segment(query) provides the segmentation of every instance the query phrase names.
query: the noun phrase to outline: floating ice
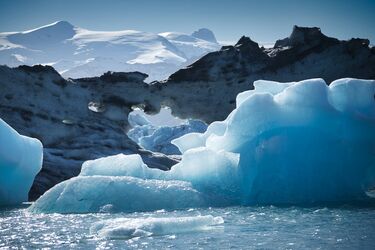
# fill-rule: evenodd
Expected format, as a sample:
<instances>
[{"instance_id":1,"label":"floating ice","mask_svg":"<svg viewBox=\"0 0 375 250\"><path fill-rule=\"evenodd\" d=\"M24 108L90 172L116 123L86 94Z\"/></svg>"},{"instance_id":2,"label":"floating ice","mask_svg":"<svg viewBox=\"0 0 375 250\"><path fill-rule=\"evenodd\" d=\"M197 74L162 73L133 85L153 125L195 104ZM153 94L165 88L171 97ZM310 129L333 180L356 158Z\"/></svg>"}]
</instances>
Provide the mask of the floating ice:
<instances>
[{"instance_id":1,"label":"floating ice","mask_svg":"<svg viewBox=\"0 0 375 250\"><path fill-rule=\"evenodd\" d=\"M181 162L172 167L171 171L165 172L146 168L141 164L136 164L137 170L127 170L125 174L149 179L133 181L138 189L138 196L125 200L137 205L134 210L152 210L161 205L159 199L153 197L151 203L149 195L157 192L165 199L178 199L181 189L190 191L184 193L182 200L187 200L190 194L198 198L185 203L179 203L178 207L189 207L205 205L214 206L267 204L307 205L371 203L375 201L368 193L375 185L375 80L342 79L335 81L329 86L321 79L312 79L294 83L281 84L267 81L256 81L254 90L243 92L237 98L237 106L225 121L212 123L204 134L195 133L186 135L173 141L183 153ZM179 187L175 194L167 193L156 184L151 187L148 182L162 182L166 185L177 180L190 187L186 189ZM117 186L117 197L134 194L134 187ZM50 211L48 207L39 206L40 202L48 204L55 202L44 195L36 204L40 211ZM65 196L66 191L54 188L47 193L55 193L54 196ZM176 207L175 203L166 201L162 207L167 209ZM77 181L77 187L85 183L73 178L65 186ZM101 163L103 168L113 164L112 159ZM109 204L112 199L106 196L99 196ZM76 199L77 194L72 194L70 200ZM91 211L89 207L79 211ZM149 190L142 185L150 186Z\"/></svg>"},{"instance_id":2,"label":"floating ice","mask_svg":"<svg viewBox=\"0 0 375 250\"><path fill-rule=\"evenodd\" d=\"M28 193L31 186L36 175L40 170L42 166L43 147L40 141L36 139L20 135L12 128L1 119L0 120L0 206L19 204L20 203L28 200Z\"/></svg>"},{"instance_id":3,"label":"floating ice","mask_svg":"<svg viewBox=\"0 0 375 250\"><path fill-rule=\"evenodd\" d=\"M190 133L197 132L201 133L206 132L207 126L204 122L197 120L188 120L184 123L176 126L155 126L150 123L142 122L142 118L137 117L141 115L137 114L132 116L129 115L129 123L135 125L127 134L130 138L144 148L151 151L163 153L169 155L176 155L181 153L177 147L171 143L171 141L184 135Z\"/></svg>"},{"instance_id":4,"label":"floating ice","mask_svg":"<svg viewBox=\"0 0 375 250\"><path fill-rule=\"evenodd\" d=\"M128 116L128 121L130 126L134 127L138 126L151 125L151 123L144 115L138 114L140 113L131 112Z\"/></svg>"},{"instance_id":5,"label":"floating ice","mask_svg":"<svg viewBox=\"0 0 375 250\"><path fill-rule=\"evenodd\" d=\"M100 176L78 176L58 184L41 196L29 209L34 212L80 213L95 212L115 212L152 211L165 208L174 209L179 209L189 207L200 207L206 205L200 193L191 187L190 183L182 181L172 181L144 179L126 176Z\"/></svg>"},{"instance_id":6,"label":"floating ice","mask_svg":"<svg viewBox=\"0 0 375 250\"><path fill-rule=\"evenodd\" d=\"M146 164L143 163L141 156L136 154L130 155L119 154L112 156L106 157L95 160L90 160L83 163L81 171L80 176L93 176L97 175L102 176L129 176L141 178L145 179L151 177L153 173L157 174L161 172L156 169L152 169L148 168Z\"/></svg>"},{"instance_id":7,"label":"floating ice","mask_svg":"<svg viewBox=\"0 0 375 250\"><path fill-rule=\"evenodd\" d=\"M163 235L173 234L197 231L208 230L216 226L224 223L223 217L214 217L210 215L205 216L185 217L158 218L156 217L142 218L123 218L100 221L94 224L90 229L91 233L96 234L100 237L112 239L129 239L135 237L143 237Z\"/></svg>"}]
</instances>

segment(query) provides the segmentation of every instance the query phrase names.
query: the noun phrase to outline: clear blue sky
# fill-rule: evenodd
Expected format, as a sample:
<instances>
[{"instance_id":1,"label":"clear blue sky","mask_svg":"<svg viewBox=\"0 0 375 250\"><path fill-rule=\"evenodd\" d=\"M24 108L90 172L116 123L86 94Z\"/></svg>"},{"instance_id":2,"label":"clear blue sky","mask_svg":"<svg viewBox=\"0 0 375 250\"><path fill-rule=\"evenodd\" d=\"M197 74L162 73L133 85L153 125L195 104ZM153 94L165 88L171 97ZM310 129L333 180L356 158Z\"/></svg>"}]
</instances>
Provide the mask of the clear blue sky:
<instances>
[{"instance_id":1,"label":"clear blue sky","mask_svg":"<svg viewBox=\"0 0 375 250\"><path fill-rule=\"evenodd\" d=\"M65 20L77 26L94 30L110 30L133 29L152 32L177 31L189 33L201 27L206 27L212 29L219 40L228 41L237 41L241 35L246 35L258 42L271 42L289 35L294 24L302 26L320 26L325 34L343 39L354 37L370 38L371 43L375 43L375 0L317 0L313 1L295 0L274 1L268 0L261 1L243 0L187 0L183 1L171 0L80 0L0 0L0 32L9 31L20 31L35 28L59 20Z\"/></svg>"}]
</instances>

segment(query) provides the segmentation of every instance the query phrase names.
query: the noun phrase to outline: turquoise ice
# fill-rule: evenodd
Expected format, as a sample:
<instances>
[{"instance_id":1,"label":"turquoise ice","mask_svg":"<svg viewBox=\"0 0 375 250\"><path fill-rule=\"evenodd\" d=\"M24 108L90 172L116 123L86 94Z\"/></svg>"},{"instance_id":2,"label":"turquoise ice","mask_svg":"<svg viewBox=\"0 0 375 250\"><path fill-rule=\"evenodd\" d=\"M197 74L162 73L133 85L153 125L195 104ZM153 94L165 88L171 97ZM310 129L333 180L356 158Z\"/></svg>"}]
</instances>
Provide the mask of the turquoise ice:
<instances>
[{"instance_id":1,"label":"turquoise ice","mask_svg":"<svg viewBox=\"0 0 375 250\"><path fill-rule=\"evenodd\" d=\"M374 203L374 199L365 194L375 186L375 80L342 79L335 81L328 86L322 79L311 79L299 82L281 83L266 81L258 81L254 83L255 89L238 94L235 108L225 120L212 123L205 133L194 133L185 135L173 141L183 154L182 161L166 172L147 168L140 159L134 161L134 156L113 156L86 163L80 176L59 184L46 193L30 208L34 212L85 212L100 211L106 206L117 211L144 211L162 208L169 209L206 206L249 205L300 205L304 206L337 204ZM123 170L114 177L112 173L119 171L112 168L120 164ZM90 176L83 176L86 171L90 171ZM92 193L103 193L92 198ZM90 206L86 197L90 197Z\"/></svg>"}]
</instances>

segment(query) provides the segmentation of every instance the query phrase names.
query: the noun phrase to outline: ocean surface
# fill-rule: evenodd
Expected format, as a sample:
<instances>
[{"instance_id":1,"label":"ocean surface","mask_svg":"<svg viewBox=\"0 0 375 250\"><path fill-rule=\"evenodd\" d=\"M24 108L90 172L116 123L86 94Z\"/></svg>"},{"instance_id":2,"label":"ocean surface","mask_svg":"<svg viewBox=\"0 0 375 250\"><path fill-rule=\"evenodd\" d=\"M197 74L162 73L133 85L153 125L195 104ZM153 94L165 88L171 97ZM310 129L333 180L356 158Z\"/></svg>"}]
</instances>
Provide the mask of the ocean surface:
<instances>
[{"instance_id":1,"label":"ocean surface","mask_svg":"<svg viewBox=\"0 0 375 250\"><path fill-rule=\"evenodd\" d=\"M13 208L1 208L0 213L0 249L15 248L38 249L42 248L61 249L189 249L375 249L375 208L342 207L338 208L326 208L322 207L310 208L291 207L283 208L270 206L262 207L236 207L195 209L172 211L166 211L162 210L153 212L129 213L53 214L33 214L27 211L28 204L19 207ZM104 234L97 230L102 226L93 226L102 221L111 229ZM137 228L140 222L146 223L142 229L134 231L132 227ZM206 223L209 218L214 218L214 223ZM190 219L185 222L178 219L182 217ZM121 227L125 220L126 225ZM115 226L111 228L112 221ZM168 218L166 222L163 218Z\"/></svg>"}]
</instances>

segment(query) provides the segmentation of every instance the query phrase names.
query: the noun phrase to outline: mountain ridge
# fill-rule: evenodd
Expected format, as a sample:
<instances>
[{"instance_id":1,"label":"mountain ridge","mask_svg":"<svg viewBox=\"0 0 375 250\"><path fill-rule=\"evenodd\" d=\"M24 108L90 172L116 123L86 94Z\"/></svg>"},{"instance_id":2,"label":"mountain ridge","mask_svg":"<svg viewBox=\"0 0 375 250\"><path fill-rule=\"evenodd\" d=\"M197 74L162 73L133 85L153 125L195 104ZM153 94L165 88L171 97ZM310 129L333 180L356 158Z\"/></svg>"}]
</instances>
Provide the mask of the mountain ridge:
<instances>
[{"instance_id":1,"label":"mountain ridge","mask_svg":"<svg viewBox=\"0 0 375 250\"><path fill-rule=\"evenodd\" d=\"M63 77L70 77L74 78L100 75L109 70L122 71L142 71L149 75L149 81L166 79L173 72L187 64L191 63L202 55L221 48L217 42L208 41L186 34L181 33L192 40L176 45L176 41L171 41L161 35L153 33L133 30L107 31L93 31L78 27L66 21L58 21L41 27L21 32L12 32L0 33L0 63L13 67L24 64L31 65L41 64L54 66Z\"/></svg>"}]
</instances>

